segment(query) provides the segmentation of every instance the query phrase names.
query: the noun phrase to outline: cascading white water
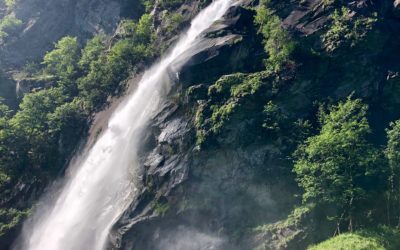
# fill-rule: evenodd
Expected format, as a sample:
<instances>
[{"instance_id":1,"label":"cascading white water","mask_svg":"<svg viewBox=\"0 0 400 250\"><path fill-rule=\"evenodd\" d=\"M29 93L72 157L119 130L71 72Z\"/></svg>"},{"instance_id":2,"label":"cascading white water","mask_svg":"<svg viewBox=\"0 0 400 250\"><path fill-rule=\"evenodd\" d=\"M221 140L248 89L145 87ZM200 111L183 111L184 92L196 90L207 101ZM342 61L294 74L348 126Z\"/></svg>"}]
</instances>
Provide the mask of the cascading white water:
<instances>
[{"instance_id":1,"label":"cascading white water","mask_svg":"<svg viewBox=\"0 0 400 250\"><path fill-rule=\"evenodd\" d=\"M140 179L137 175L139 170L137 156L141 143L142 135L145 131L152 116L158 109L169 90L171 82L169 78L170 71L177 71L182 66L186 59L179 58L185 53L190 52L200 39L199 35L221 17L233 3L233 0L217 0L201 12L192 22L190 29L185 33L167 56L145 73L137 89L113 115L109 122L107 129L87 154L81 157L77 164L75 173L65 181L63 187L57 196L52 202L44 201L50 203L50 208L41 207L31 218L31 222L24 226L23 234L17 248L27 250L100 250L105 248L109 232L111 228L135 197L136 189L140 187Z\"/></svg>"}]
</instances>

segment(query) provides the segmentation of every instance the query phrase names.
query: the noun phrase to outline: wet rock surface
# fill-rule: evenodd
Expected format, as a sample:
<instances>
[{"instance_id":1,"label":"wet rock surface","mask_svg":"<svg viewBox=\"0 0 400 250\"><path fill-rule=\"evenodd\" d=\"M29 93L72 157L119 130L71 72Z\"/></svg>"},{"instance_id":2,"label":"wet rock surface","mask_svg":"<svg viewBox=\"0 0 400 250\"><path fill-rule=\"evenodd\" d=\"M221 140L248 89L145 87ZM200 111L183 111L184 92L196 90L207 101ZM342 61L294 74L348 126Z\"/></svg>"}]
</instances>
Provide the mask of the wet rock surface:
<instances>
[{"instance_id":1,"label":"wet rock surface","mask_svg":"<svg viewBox=\"0 0 400 250\"><path fill-rule=\"evenodd\" d=\"M143 188L138 198L114 227L111 239L110 249L186 249L247 249L248 244L231 245L236 240L231 238L238 232L244 232L261 217L268 221L276 217L276 205L270 194L270 187L263 183L254 184L254 172L264 164L268 147L231 148L224 150L199 151L195 143L194 118L189 114L193 104L185 93L187 88L202 80L191 76L198 75L199 69L211 69L214 63L225 61L227 55L238 56L240 61L250 54L241 52L249 40L255 39L255 31L242 23L242 18L252 18L253 13L241 7L234 7L227 14L224 21L217 23L204 34L206 39L196 47L195 53L187 56L192 57L181 72L177 89L181 100L176 103L167 102L153 120L152 133L149 137L147 149L142 161L144 171L143 178ZM219 72L210 70L204 79L215 79L227 72L219 66ZM197 85L193 88L200 88L206 85ZM236 70L227 65L228 70ZM240 137L233 134L234 139Z\"/></svg>"}]
</instances>

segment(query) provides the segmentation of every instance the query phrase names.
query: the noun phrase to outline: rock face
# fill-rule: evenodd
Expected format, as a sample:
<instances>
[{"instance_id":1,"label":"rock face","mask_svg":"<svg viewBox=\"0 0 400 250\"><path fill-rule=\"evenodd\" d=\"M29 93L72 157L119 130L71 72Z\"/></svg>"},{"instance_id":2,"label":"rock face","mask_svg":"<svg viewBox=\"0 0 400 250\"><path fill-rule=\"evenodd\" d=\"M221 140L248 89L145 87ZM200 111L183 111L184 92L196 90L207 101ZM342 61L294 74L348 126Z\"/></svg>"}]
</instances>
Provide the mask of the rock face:
<instances>
[{"instance_id":1,"label":"rock face","mask_svg":"<svg viewBox=\"0 0 400 250\"><path fill-rule=\"evenodd\" d=\"M173 102L166 102L163 109L153 120L152 133L147 136L148 140L143 159L144 176L143 177L144 187L140 196L115 226L111 238L111 249L157 249L161 250L183 249L187 250L198 249L246 249L246 244L238 246L232 245L232 227L244 232L246 227L261 217L267 220L275 217L277 207L271 197L269 187L263 183L253 184L254 168L261 167L265 159L265 147L259 148L231 149L202 152L195 146L195 132L193 126L193 117L186 115L193 104L188 101L183 90L194 83L217 78L224 74L246 68L239 65L235 68L230 65L222 67L221 62L226 61L226 56L236 57L238 61L250 61L258 68L261 60L254 58L250 60L247 56L262 53L262 46L250 48L249 43L256 38L256 31L250 28L253 22L248 22L254 13L242 7L236 6L230 9L222 22L217 23L206 32L204 41L200 43L193 53L187 56L191 58L180 74L178 92L181 97L180 106ZM202 77L195 77L206 70L210 70ZM251 213L257 207L265 207L257 212ZM245 224L240 214L248 217ZM213 70L214 65L221 65Z\"/></svg>"},{"instance_id":2,"label":"rock face","mask_svg":"<svg viewBox=\"0 0 400 250\"><path fill-rule=\"evenodd\" d=\"M400 0L395 0L393 4L394 10L393 8L394 14L398 17L400 17Z\"/></svg>"},{"instance_id":3,"label":"rock face","mask_svg":"<svg viewBox=\"0 0 400 250\"><path fill-rule=\"evenodd\" d=\"M216 75L228 74L234 72L240 72L255 71L263 67L261 58L265 55L262 46L257 46L260 42L253 27L252 23L254 13L244 8L237 6L233 6L226 14L224 20L213 25L207 32L207 39L201 42L192 54L186 56L191 58L183 68L180 74L180 82L194 84L216 80L212 77Z\"/></svg>"},{"instance_id":4,"label":"rock face","mask_svg":"<svg viewBox=\"0 0 400 250\"><path fill-rule=\"evenodd\" d=\"M266 176L278 176L277 172L282 171L288 176L292 173L284 159L285 141L267 142L268 138L257 141L261 132L252 130L252 125L257 117L242 115L230 117L230 123L223 128L227 131L216 139L218 146L202 151L195 143L193 107L200 104L207 94L208 86L222 75L234 72L260 71L264 55L262 45L252 24L253 11L237 6L230 9L223 21L216 23L208 30L204 40L187 58L191 58L179 74L178 100L166 102L163 110L154 118L152 131L148 136L148 148L144 149L143 163L144 173L143 177L144 187L140 196L115 226L112 234L110 249L150 249L159 250L186 249L251 249L257 247L261 249L304 249L309 243L308 236L302 228L277 222L289 213L288 208L298 201L292 194L298 192L296 183L282 184L282 180L273 180L271 185L266 179L258 179L261 172ZM330 15L335 9L323 7L321 0L306 0L301 4L287 3L282 10L277 11L284 21L283 26L302 38L313 36L318 38L330 22ZM321 78L315 81L333 97L339 99L344 98L355 90L368 99L377 94L377 89L372 81L367 80L350 82L339 79L335 71L319 69L318 64L323 65L327 61L316 61L312 58L299 58L313 70L311 79L321 70ZM297 119L309 116L316 97L309 90L311 83L300 77L293 81L281 74L279 84L287 84L283 94L274 100ZM265 223L275 226L275 232L248 232L256 226ZM371 1L360 1L349 2L349 8L361 9L370 7ZM254 112L256 104L252 103L247 111ZM344 62L335 64L338 67L345 66ZM186 90L190 88L192 92L186 96ZM361 63L356 56L354 64ZM373 74L380 74L378 70Z\"/></svg>"},{"instance_id":5,"label":"rock face","mask_svg":"<svg viewBox=\"0 0 400 250\"><path fill-rule=\"evenodd\" d=\"M141 15L140 2L137 0L132 1L122 0L82 0L78 1L74 0L47 1L43 0L23 0L18 3L14 12L16 17L24 22L23 32L15 39L9 43L2 53L2 60L9 65L20 66L27 61L38 59L48 50L52 48L54 42L67 35L76 36L83 40L88 39L92 34L103 33L109 34L112 33L121 19L127 15L136 18Z\"/></svg>"}]
</instances>

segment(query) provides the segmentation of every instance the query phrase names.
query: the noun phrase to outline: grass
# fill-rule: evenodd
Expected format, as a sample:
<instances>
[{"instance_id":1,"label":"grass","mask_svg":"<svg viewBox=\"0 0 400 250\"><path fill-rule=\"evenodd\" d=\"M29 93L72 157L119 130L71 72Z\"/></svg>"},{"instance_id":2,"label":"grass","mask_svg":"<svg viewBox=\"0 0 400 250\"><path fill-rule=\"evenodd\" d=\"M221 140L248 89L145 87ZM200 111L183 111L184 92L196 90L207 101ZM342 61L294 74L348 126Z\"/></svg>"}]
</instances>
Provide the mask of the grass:
<instances>
[{"instance_id":1,"label":"grass","mask_svg":"<svg viewBox=\"0 0 400 250\"><path fill-rule=\"evenodd\" d=\"M314 246L310 246L307 250L395 250L400 249L400 232L398 229L390 228L386 226L382 226L375 229L363 230L358 231L353 233L345 233L327 240Z\"/></svg>"}]
</instances>

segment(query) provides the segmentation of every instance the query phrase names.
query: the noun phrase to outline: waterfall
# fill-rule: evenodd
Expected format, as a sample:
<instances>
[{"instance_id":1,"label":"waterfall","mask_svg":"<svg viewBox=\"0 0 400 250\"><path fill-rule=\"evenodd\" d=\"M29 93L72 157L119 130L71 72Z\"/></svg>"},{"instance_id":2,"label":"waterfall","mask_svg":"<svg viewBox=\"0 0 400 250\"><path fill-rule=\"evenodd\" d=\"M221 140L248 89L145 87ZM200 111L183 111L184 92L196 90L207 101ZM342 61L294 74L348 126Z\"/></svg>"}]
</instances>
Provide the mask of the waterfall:
<instances>
[{"instance_id":1,"label":"waterfall","mask_svg":"<svg viewBox=\"0 0 400 250\"><path fill-rule=\"evenodd\" d=\"M161 103L166 97L173 81L169 77L173 73L178 72L187 59L183 55L188 54L201 39L200 34L212 25L212 23L221 18L228 8L233 4L233 0L217 0L205 9L192 21L191 26L182 36L170 52L144 74L135 92L126 99L114 113L109 122L108 127L90 150L69 167L74 169L73 173L63 181L62 188L56 193L46 194L51 199L43 199L42 204L25 224L23 232L15 249L32 250L100 250L105 248L110 230L113 225L136 196L141 185L140 176L141 168L138 162L138 152L145 132L154 113L158 111Z\"/></svg>"}]
</instances>

